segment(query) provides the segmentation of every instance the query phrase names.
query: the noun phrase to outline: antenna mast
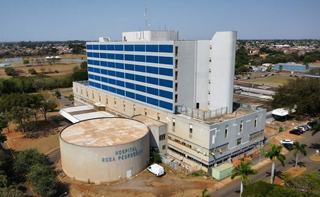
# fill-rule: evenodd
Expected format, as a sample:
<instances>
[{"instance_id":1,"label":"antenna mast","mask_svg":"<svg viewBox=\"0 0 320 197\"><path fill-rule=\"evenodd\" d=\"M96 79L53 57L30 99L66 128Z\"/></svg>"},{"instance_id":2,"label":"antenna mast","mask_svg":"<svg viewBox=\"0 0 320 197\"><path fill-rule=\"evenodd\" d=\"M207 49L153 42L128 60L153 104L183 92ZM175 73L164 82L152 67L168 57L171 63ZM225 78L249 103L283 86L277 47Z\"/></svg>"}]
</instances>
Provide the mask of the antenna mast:
<instances>
[{"instance_id":1,"label":"antenna mast","mask_svg":"<svg viewBox=\"0 0 320 197\"><path fill-rule=\"evenodd\" d=\"M145 5L145 11L144 15L145 19L145 30L149 30L149 26L147 20L147 15L148 9L147 11L148 7L149 6Z\"/></svg>"}]
</instances>

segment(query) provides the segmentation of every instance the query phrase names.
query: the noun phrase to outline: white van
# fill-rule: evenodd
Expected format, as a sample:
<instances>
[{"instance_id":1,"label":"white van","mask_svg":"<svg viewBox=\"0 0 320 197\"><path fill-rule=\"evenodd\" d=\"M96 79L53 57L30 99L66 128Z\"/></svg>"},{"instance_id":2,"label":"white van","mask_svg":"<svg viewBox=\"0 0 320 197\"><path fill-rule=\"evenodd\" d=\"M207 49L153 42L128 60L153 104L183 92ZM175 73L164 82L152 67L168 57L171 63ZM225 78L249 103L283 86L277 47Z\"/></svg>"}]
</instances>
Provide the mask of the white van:
<instances>
[{"instance_id":1,"label":"white van","mask_svg":"<svg viewBox=\"0 0 320 197\"><path fill-rule=\"evenodd\" d=\"M156 175L156 176L160 176L164 174L164 168L161 166L157 164L152 164L152 165L148 167L148 171Z\"/></svg>"}]
</instances>

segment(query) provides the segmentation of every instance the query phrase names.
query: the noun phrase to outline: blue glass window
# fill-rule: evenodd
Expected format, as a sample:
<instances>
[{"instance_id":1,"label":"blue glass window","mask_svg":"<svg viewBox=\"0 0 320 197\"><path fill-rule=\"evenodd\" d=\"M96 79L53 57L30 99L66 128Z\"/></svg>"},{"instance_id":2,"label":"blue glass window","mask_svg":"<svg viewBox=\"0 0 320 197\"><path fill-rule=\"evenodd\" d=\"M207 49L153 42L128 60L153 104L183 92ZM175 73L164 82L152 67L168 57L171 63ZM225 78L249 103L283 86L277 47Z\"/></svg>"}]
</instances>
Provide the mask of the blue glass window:
<instances>
[{"instance_id":1,"label":"blue glass window","mask_svg":"<svg viewBox=\"0 0 320 197\"><path fill-rule=\"evenodd\" d=\"M161 68L159 68L159 74L167 76L173 76L173 69Z\"/></svg>"},{"instance_id":2,"label":"blue glass window","mask_svg":"<svg viewBox=\"0 0 320 197\"><path fill-rule=\"evenodd\" d=\"M132 61L134 61L134 55L127 55L126 53L125 58L125 60Z\"/></svg>"},{"instance_id":3,"label":"blue glass window","mask_svg":"<svg viewBox=\"0 0 320 197\"><path fill-rule=\"evenodd\" d=\"M160 107L170 110L172 110L173 106L172 103L170 103L163 101L160 100Z\"/></svg>"},{"instance_id":4,"label":"blue glass window","mask_svg":"<svg viewBox=\"0 0 320 197\"><path fill-rule=\"evenodd\" d=\"M115 57L114 56L116 55L109 53L107 55L108 60L109 59L114 59Z\"/></svg>"},{"instance_id":5,"label":"blue glass window","mask_svg":"<svg viewBox=\"0 0 320 197\"><path fill-rule=\"evenodd\" d=\"M135 65L135 71L141 72L145 72L145 66Z\"/></svg>"},{"instance_id":6,"label":"blue glass window","mask_svg":"<svg viewBox=\"0 0 320 197\"><path fill-rule=\"evenodd\" d=\"M116 85L116 80L112 79L110 79L108 80L110 84Z\"/></svg>"},{"instance_id":7,"label":"blue glass window","mask_svg":"<svg viewBox=\"0 0 320 197\"><path fill-rule=\"evenodd\" d=\"M100 73L100 69L98 68L94 68L94 72L96 73Z\"/></svg>"},{"instance_id":8,"label":"blue glass window","mask_svg":"<svg viewBox=\"0 0 320 197\"><path fill-rule=\"evenodd\" d=\"M122 63L116 63L116 68L120 69L124 69L124 64Z\"/></svg>"},{"instance_id":9,"label":"blue glass window","mask_svg":"<svg viewBox=\"0 0 320 197\"><path fill-rule=\"evenodd\" d=\"M100 81L100 79L101 81L100 76L95 76L95 80Z\"/></svg>"},{"instance_id":10,"label":"blue glass window","mask_svg":"<svg viewBox=\"0 0 320 197\"><path fill-rule=\"evenodd\" d=\"M117 80L116 84L119 86L124 87L124 82L119 80Z\"/></svg>"},{"instance_id":11,"label":"blue glass window","mask_svg":"<svg viewBox=\"0 0 320 197\"><path fill-rule=\"evenodd\" d=\"M107 58L107 54L105 53L100 53L100 58Z\"/></svg>"},{"instance_id":12,"label":"blue glass window","mask_svg":"<svg viewBox=\"0 0 320 197\"><path fill-rule=\"evenodd\" d=\"M137 75L135 75L135 79L136 81L145 82L145 78L147 78L145 76Z\"/></svg>"},{"instance_id":13,"label":"blue glass window","mask_svg":"<svg viewBox=\"0 0 320 197\"><path fill-rule=\"evenodd\" d=\"M134 65L130 64L125 64L125 69L128 70L134 70Z\"/></svg>"},{"instance_id":14,"label":"blue glass window","mask_svg":"<svg viewBox=\"0 0 320 197\"><path fill-rule=\"evenodd\" d=\"M145 52L145 45L135 45L135 51L138 51Z\"/></svg>"},{"instance_id":15,"label":"blue glass window","mask_svg":"<svg viewBox=\"0 0 320 197\"><path fill-rule=\"evenodd\" d=\"M87 57L93 57L93 53L92 52L88 52L87 55Z\"/></svg>"},{"instance_id":16,"label":"blue glass window","mask_svg":"<svg viewBox=\"0 0 320 197\"><path fill-rule=\"evenodd\" d=\"M125 51L134 51L134 49L133 45L125 45Z\"/></svg>"},{"instance_id":17,"label":"blue glass window","mask_svg":"<svg viewBox=\"0 0 320 197\"><path fill-rule=\"evenodd\" d=\"M94 65L100 65L100 62L96 60L94 60Z\"/></svg>"},{"instance_id":18,"label":"blue glass window","mask_svg":"<svg viewBox=\"0 0 320 197\"><path fill-rule=\"evenodd\" d=\"M149 87L147 87L147 93L158 96L158 89Z\"/></svg>"},{"instance_id":19,"label":"blue glass window","mask_svg":"<svg viewBox=\"0 0 320 197\"><path fill-rule=\"evenodd\" d=\"M90 81L89 82L89 86L93 86L94 88L94 82Z\"/></svg>"},{"instance_id":20,"label":"blue glass window","mask_svg":"<svg viewBox=\"0 0 320 197\"><path fill-rule=\"evenodd\" d=\"M146 102L146 96L140 95L141 94L136 94L136 99L140 101Z\"/></svg>"},{"instance_id":21,"label":"blue glass window","mask_svg":"<svg viewBox=\"0 0 320 197\"><path fill-rule=\"evenodd\" d=\"M92 64L93 66L93 60L88 60L88 64Z\"/></svg>"},{"instance_id":22,"label":"blue glass window","mask_svg":"<svg viewBox=\"0 0 320 197\"><path fill-rule=\"evenodd\" d=\"M146 92L146 87L141 85L136 84L135 87L136 85L136 89L137 91Z\"/></svg>"},{"instance_id":23,"label":"blue glass window","mask_svg":"<svg viewBox=\"0 0 320 197\"><path fill-rule=\"evenodd\" d=\"M153 63L158 63L158 56L146 56L146 62Z\"/></svg>"},{"instance_id":24,"label":"blue glass window","mask_svg":"<svg viewBox=\"0 0 320 197\"><path fill-rule=\"evenodd\" d=\"M123 45L115 45L115 50L118 51L123 51Z\"/></svg>"},{"instance_id":25,"label":"blue glass window","mask_svg":"<svg viewBox=\"0 0 320 197\"><path fill-rule=\"evenodd\" d=\"M108 62L108 67L115 68L115 63L113 62Z\"/></svg>"},{"instance_id":26,"label":"blue glass window","mask_svg":"<svg viewBox=\"0 0 320 197\"><path fill-rule=\"evenodd\" d=\"M117 89L113 87L110 86L109 89L110 92L116 93Z\"/></svg>"},{"instance_id":27,"label":"blue glass window","mask_svg":"<svg viewBox=\"0 0 320 197\"><path fill-rule=\"evenodd\" d=\"M88 71L93 72L93 67L88 67Z\"/></svg>"},{"instance_id":28,"label":"blue glass window","mask_svg":"<svg viewBox=\"0 0 320 197\"><path fill-rule=\"evenodd\" d=\"M108 78L102 77L101 76L101 81L107 83L108 83Z\"/></svg>"},{"instance_id":29,"label":"blue glass window","mask_svg":"<svg viewBox=\"0 0 320 197\"><path fill-rule=\"evenodd\" d=\"M173 93L168 91L160 90L159 89L159 94L160 96L168 99L172 99L173 97Z\"/></svg>"},{"instance_id":30,"label":"blue glass window","mask_svg":"<svg viewBox=\"0 0 320 197\"><path fill-rule=\"evenodd\" d=\"M146 51L149 52L158 52L158 45L146 45Z\"/></svg>"},{"instance_id":31,"label":"blue glass window","mask_svg":"<svg viewBox=\"0 0 320 197\"><path fill-rule=\"evenodd\" d=\"M92 45L87 45L87 50L92 50Z\"/></svg>"},{"instance_id":32,"label":"blue glass window","mask_svg":"<svg viewBox=\"0 0 320 197\"><path fill-rule=\"evenodd\" d=\"M158 106L158 100L153 98L147 97L147 103L157 106Z\"/></svg>"},{"instance_id":33,"label":"blue glass window","mask_svg":"<svg viewBox=\"0 0 320 197\"><path fill-rule=\"evenodd\" d=\"M158 78L148 77L147 78L147 83L156 85L160 84L158 82Z\"/></svg>"},{"instance_id":34,"label":"blue glass window","mask_svg":"<svg viewBox=\"0 0 320 197\"><path fill-rule=\"evenodd\" d=\"M101 84L97 83L95 83L95 87L100 88L101 88Z\"/></svg>"},{"instance_id":35,"label":"blue glass window","mask_svg":"<svg viewBox=\"0 0 320 197\"><path fill-rule=\"evenodd\" d=\"M122 72L116 72L116 77L123 78L124 78L124 73Z\"/></svg>"},{"instance_id":36,"label":"blue glass window","mask_svg":"<svg viewBox=\"0 0 320 197\"><path fill-rule=\"evenodd\" d=\"M131 92L127 91L126 90L126 95L127 97L135 99L135 94Z\"/></svg>"},{"instance_id":37,"label":"blue glass window","mask_svg":"<svg viewBox=\"0 0 320 197\"><path fill-rule=\"evenodd\" d=\"M104 85L102 85L102 89L108 91L108 86Z\"/></svg>"},{"instance_id":38,"label":"blue glass window","mask_svg":"<svg viewBox=\"0 0 320 197\"><path fill-rule=\"evenodd\" d=\"M113 71L109 70L108 73L108 75L113 76L115 76L115 71Z\"/></svg>"},{"instance_id":39,"label":"blue glass window","mask_svg":"<svg viewBox=\"0 0 320 197\"><path fill-rule=\"evenodd\" d=\"M135 89L135 84L127 82L126 83L126 87L130 89Z\"/></svg>"},{"instance_id":40,"label":"blue glass window","mask_svg":"<svg viewBox=\"0 0 320 197\"><path fill-rule=\"evenodd\" d=\"M93 50L99 50L99 45L93 45Z\"/></svg>"},{"instance_id":41,"label":"blue glass window","mask_svg":"<svg viewBox=\"0 0 320 197\"><path fill-rule=\"evenodd\" d=\"M94 79L94 75L90 74L88 76L89 79Z\"/></svg>"},{"instance_id":42,"label":"blue glass window","mask_svg":"<svg viewBox=\"0 0 320 197\"><path fill-rule=\"evenodd\" d=\"M116 59L119 60L123 60L124 59L123 54L116 54Z\"/></svg>"},{"instance_id":43,"label":"blue glass window","mask_svg":"<svg viewBox=\"0 0 320 197\"><path fill-rule=\"evenodd\" d=\"M135 61L141 62L145 62L145 56L143 55L135 55Z\"/></svg>"},{"instance_id":44,"label":"blue glass window","mask_svg":"<svg viewBox=\"0 0 320 197\"><path fill-rule=\"evenodd\" d=\"M100 45L100 50L106 50L107 49L106 45Z\"/></svg>"},{"instance_id":45,"label":"blue glass window","mask_svg":"<svg viewBox=\"0 0 320 197\"><path fill-rule=\"evenodd\" d=\"M102 66L107 67L107 62L103 61L100 61L101 65Z\"/></svg>"},{"instance_id":46,"label":"blue glass window","mask_svg":"<svg viewBox=\"0 0 320 197\"><path fill-rule=\"evenodd\" d=\"M158 74L158 67L153 67L147 66L147 72L150 73L154 74Z\"/></svg>"},{"instance_id":47,"label":"blue glass window","mask_svg":"<svg viewBox=\"0 0 320 197\"><path fill-rule=\"evenodd\" d=\"M159 57L159 63L161 64L165 64L172 65L173 63L173 58L171 57Z\"/></svg>"},{"instance_id":48,"label":"blue glass window","mask_svg":"<svg viewBox=\"0 0 320 197\"><path fill-rule=\"evenodd\" d=\"M99 58L99 53L93 53L93 57L98 58Z\"/></svg>"},{"instance_id":49,"label":"blue glass window","mask_svg":"<svg viewBox=\"0 0 320 197\"><path fill-rule=\"evenodd\" d=\"M117 89L117 94L124 96L125 95L125 91L121 89Z\"/></svg>"},{"instance_id":50,"label":"blue glass window","mask_svg":"<svg viewBox=\"0 0 320 197\"><path fill-rule=\"evenodd\" d=\"M107 45L107 50L114 50L114 45Z\"/></svg>"},{"instance_id":51,"label":"blue glass window","mask_svg":"<svg viewBox=\"0 0 320 197\"><path fill-rule=\"evenodd\" d=\"M173 45L159 45L159 52L172 53L173 53Z\"/></svg>"},{"instance_id":52,"label":"blue glass window","mask_svg":"<svg viewBox=\"0 0 320 197\"><path fill-rule=\"evenodd\" d=\"M126 79L134 80L134 75L129 73L126 73L125 76Z\"/></svg>"},{"instance_id":53,"label":"blue glass window","mask_svg":"<svg viewBox=\"0 0 320 197\"><path fill-rule=\"evenodd\" d=\"M166 87L172 88L173 86L173 82L169 80L161 79L159 79L159 85Z\"/></svg>"},{"instance_id":54,"label":"blue glass window","mask_svg":"<svg viewBox=\"0 0 320 197\"><path fill-rule=\"evenodd\" d=\"M108 70L102 69L101 70L101 74L103 74L107 75L108 74Z\"/></svg>"}]
</instances>

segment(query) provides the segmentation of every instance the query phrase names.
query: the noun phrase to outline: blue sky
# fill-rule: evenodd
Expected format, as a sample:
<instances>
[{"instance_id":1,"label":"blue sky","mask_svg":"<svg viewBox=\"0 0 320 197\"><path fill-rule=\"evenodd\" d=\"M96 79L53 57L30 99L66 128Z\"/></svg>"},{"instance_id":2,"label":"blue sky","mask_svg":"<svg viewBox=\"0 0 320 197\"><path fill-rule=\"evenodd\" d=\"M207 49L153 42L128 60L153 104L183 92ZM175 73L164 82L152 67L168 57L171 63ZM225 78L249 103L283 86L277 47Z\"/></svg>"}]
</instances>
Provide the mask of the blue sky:
<instances>
[{"instance_id":1,"label":"blue sky","mask_svg":"<svg viewBox=\"0 0 320 197\"><path fill-rule=\"evenodd\" d=\"M0 0L0 42L15 41L76 40L97 40L99 36L108 36L114 40L119 40L123 31L145 30L144 5L148 4L148 20L151 30L163 30L165 25L172 30L179 30L181 39L211 39L215 31L233 30L238 31L238 39L320 39L320 0L111 0L31 0Z\"/></svg>"}]
</instances>

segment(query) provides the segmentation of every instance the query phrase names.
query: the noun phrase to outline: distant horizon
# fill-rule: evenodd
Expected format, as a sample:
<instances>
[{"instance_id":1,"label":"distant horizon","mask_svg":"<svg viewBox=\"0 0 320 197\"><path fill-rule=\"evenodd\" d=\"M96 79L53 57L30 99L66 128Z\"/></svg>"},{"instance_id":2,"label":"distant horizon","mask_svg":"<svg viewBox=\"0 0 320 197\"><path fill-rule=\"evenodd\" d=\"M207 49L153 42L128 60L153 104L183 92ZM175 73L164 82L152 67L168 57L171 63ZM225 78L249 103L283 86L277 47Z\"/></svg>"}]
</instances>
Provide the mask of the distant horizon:
<instances>
[{"instance_id":1,"label":"distant horizon","mask_svg":"<svg viewBox=\"0 0 320 197\"><path fill-rule=\"evenodd\" d=\"M110 1L98 0L94 1L74 0L39 1L33 0L23 1L12 0L8 1L0 1L0 7L4 8L0 13L0 24L2 28L0 32L0 42L45 41L91 40L98 40L98 37L109 37L113 40L121 40L121 32L136 31L148 29L155 30L178 30L181 40L206 40L211 39L215 32L220 31L233 30L238 32L238 40L320 40L319 10L320 0L314 0L303 1L297 0L281 0L258 1L244 0L240 1L232 0L228 1L210 0L196 1L192 0L160 1L141 0L135 1ZM148 7L147 17L144 17L146 3Z\"/></svg>"}]
</instances>

